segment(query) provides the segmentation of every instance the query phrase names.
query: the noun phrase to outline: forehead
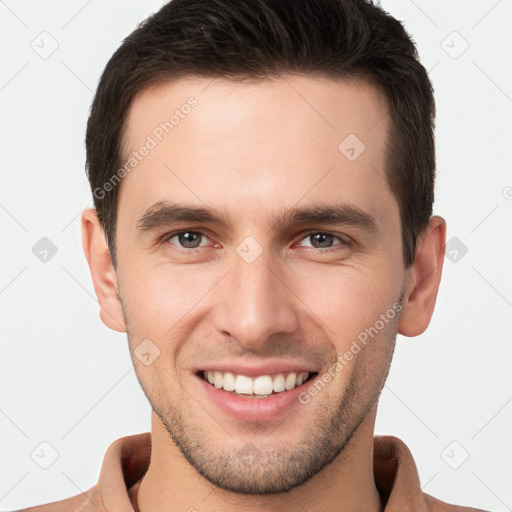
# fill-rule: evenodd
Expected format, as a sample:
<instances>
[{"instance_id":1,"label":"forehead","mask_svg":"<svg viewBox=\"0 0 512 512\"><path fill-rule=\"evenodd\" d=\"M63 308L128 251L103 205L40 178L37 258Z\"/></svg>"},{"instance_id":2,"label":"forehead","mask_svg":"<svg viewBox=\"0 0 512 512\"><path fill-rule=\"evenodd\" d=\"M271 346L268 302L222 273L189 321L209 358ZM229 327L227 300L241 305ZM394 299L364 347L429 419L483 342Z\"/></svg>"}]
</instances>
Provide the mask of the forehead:
<instances>
[{"instance_id":1,"label":"forehead","mask_svg":"<svg viewBox=\"0 0 512 512\"><path fill-rule=\"evenodd\" d=\"M140 214L153 203L165 200L194 202L221 210L237 208L248 217L272 211L274 205L279 209L300 202L355 202L377 215L379 202L384 204L392 199L385 177L385 168L389 122L385 100L378 90L366 82L323 79L289 75L257 82L223 80L207 78L188 78L160 84L145 90L136 97L128 114L124 137L124 158L134 164L127 166L119 204L127 203Z\"/></svg>"}]
</instances>

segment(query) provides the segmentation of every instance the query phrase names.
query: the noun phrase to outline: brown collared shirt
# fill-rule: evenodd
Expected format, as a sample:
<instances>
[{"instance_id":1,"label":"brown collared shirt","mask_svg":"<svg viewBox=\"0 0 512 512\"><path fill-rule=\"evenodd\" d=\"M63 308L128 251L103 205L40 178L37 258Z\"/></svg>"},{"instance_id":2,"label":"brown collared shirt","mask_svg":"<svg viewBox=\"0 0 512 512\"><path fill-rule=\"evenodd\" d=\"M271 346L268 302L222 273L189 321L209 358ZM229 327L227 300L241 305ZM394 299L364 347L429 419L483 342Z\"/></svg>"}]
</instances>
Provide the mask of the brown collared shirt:
<instances>
[{"instance_id":1,"label":"brown collared shirt","mask_svg":"<svg viewBox=\"0 0 512 512\"><path fill-rule=\"evenodd\" d=\"M151 454L151 433L145 433L121 438L110 445L104 458L98 483L88 491L77 496L53 503L29 508L19 512L138 512L134 500L139 484L149 465ZM374 475L376 486L384 504L384 512L483 512L482 510L463 506L450 505L424 493L421 488L417 469L411 452L401 440L392 436L375 436L374 441Z\"/></svg>"}]
</instances>

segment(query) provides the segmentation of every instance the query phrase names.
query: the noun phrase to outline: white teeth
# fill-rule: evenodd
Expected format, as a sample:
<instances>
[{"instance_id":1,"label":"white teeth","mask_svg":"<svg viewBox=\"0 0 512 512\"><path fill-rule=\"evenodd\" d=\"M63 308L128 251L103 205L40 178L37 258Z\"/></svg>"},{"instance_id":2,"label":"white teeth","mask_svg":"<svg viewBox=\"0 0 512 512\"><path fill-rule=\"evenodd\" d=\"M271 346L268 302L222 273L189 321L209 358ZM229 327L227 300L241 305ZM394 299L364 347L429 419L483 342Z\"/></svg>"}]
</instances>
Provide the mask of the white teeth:
<instances>
[{"instance_id":1,"label":"white teeth","mask_svg":"<svg viewBox=\"0 0 512 512\"><path fill-rule=\"evenodd\" d=\"M205 380L219 389L221 388L229 392L234 392L242 396L251 395L256 398L265 398L269 396L273 393L278 393L291 390L299 386L307 380L309 376L309 372L302 372L298 374L294 372L287 374L280 373L273 378L269 375L265 375L259 376L254 379L244 375L236 375L230 372L212 371L206 371L204 374Z\"/></svg>"},{"instance_id":2,"label":"white teeth","mask_svg":"<svg viewBox=\"0 0 512 512\"><path fill-rule=\"evenodd\" d=\"M234 391L235 389L235 376L230 372L225 372L224 375L223 385L223 389L226 391Z\"/></svg>"},{"instance_id":3,"label":"white teeth","mask_svg":"<svg viewBox=\"0 0 512 512\"><path fill-rule=\"evenodd\" d=\"M294 389L296 386L296 375L295 373L291 373L286 377L285 384L285 389L288 390Z\"/></svg>"},{"instance_id":4,"label":"white teeth","mask_svg":"<svg viewBox=\"0 0 512 512\"><path fill-rule=\"evenodd\" d=\"M220 388L223 387L223 377L222 373L218 371L214 371L214 384L216 388Z\"/></svg>"},{"instance_id":5,"label":"white teeth","mask_svg":"<svg viewBox=\"0 0 512 512\"><path fill-rule=\"evenodd\" d=\"M253 390L254 394L263 395L271 394L273 390L273 379L269 376L259 376L254 381L254 386Z\"/></svg>"},{"instance_id":6,"label":"white teeth","mask_svg":"<svg viewBox=\"0 0 512 512\"><path fill-rule=\"evenodd\" d=\"M297 376L296 385L297 387L301 385L307 378L308 377L308 373L306 372L302 372Z\"/></svg>"},{"instance_id":7,"label":"white teeth","mask_svg":"<svg viewBox=\"0 0 512 512\"><path fill-rule=\"evenodd\" d=\"M235 380L235 389L236 393L254 394L254 389L253 380L249 377L242 375L238 375Z\"/></svg>"},{"instance_id":8,"label":"white teeth","mask_svg":"<svg viewBox=\"0 0 512 512\"><path fill-rule=\"evenodd\" d=\"M279 374L274 378L273 387L273 391L277 393L277 392L281 392L285 391L285 379L283 374Z\"/></svg>"}]
</instances>

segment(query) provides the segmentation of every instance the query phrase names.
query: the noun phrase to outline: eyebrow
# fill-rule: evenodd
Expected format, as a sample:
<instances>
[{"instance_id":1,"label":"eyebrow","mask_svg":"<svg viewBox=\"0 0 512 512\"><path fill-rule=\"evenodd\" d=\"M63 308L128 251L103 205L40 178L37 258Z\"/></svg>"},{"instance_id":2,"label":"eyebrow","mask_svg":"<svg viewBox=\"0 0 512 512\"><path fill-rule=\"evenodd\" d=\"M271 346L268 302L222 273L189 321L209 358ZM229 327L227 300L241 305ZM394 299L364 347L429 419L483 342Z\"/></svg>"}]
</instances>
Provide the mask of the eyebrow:
<instances>
[{"instance_id":1,"label":"eyebrow","mask_svg":"<svg viewBox=\"0 0 512 512\"><path fill-rule=\"evenodd\" d=\"M376 218L371 214L362 210L357 206L345 203L339 204L322 204L303 207L295 207L275 214L271 219L272 228L279 226L287 227L299 224L312 225L316 224L333 225L339 224L350 225L360 228L370 233L379 232ZM194 223L215 224L230 230L232 224L231 217L223 215L217 209L193 205L186 205L160 200L147 209L137 222L137 229L142 232L151 231L181 221Z\"/></svg>"}]
</instances>

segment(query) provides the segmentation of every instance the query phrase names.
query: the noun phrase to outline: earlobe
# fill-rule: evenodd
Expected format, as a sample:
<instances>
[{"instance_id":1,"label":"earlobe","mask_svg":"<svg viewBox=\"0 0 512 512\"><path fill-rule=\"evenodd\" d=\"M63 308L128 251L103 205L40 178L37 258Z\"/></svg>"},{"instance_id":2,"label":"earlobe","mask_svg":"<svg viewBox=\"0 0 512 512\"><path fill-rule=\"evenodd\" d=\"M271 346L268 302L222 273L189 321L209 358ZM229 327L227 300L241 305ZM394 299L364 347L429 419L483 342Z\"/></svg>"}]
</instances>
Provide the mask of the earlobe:
<instances>
[{"instance_id":1,"label":"earlobe","mask_svg":"<svg viewBox=\"0 0 512 512\"><path fill-rule=\"evenodd\" d=\"M112 263L110 252L104 237L104 231L97 217L96 210L92 208L88 208L82 213L81 220L83 249L90 269L96 295L98 299L100 307L100 318L106 326L116 331L122 332L126 332L126 326L117 288L117 275Z\"/></svg>"},{"instance_id":2,"label":"earlobe","mask_svg":"<svg viewBox=\"0 0 512 512\"><path fill-rule=\"evenodd\" d=\"M445 252L446 236L446 222L442 217L432 216L427 227L418 239L415 261L407 271L406 288L402 305L402 310L398 326L398 332L405 336L416 336L424 332L429 325L434 309L441 278Z\"/></svg>"}]
</instances>

